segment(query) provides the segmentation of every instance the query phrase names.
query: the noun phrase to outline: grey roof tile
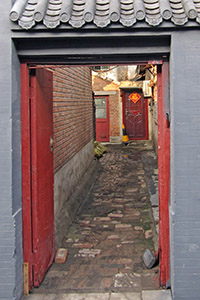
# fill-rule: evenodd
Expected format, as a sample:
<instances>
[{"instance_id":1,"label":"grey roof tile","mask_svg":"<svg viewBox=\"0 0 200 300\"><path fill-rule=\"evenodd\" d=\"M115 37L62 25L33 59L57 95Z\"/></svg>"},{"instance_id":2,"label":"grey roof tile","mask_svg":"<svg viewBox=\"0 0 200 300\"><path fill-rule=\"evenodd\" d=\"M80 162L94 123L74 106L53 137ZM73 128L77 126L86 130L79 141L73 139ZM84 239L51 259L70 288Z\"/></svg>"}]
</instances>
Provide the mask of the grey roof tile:
<instances>
[{"instance_id":1,"label":"grey roof tile","mask_svg":"<svg viewBox=\"0 0 200 300\"><path fill-rule=\"evenodd\" d=\"M197 25L200 24L200 0L16 0L10 12L10 19L18 24L22 28L27 30L32 28L38 23L43 24L48 29L53 29L59 27L60 24L67 24L75 28L81 28L87 23L91 23L100 28L107 27L110 23L116 23L121 24L122 27L132 27L136 23L146 22L150 26L158 26L165 21L171 22L176 26L185 24L190 20L194 21Z\"/></svg>"}]
</instances>

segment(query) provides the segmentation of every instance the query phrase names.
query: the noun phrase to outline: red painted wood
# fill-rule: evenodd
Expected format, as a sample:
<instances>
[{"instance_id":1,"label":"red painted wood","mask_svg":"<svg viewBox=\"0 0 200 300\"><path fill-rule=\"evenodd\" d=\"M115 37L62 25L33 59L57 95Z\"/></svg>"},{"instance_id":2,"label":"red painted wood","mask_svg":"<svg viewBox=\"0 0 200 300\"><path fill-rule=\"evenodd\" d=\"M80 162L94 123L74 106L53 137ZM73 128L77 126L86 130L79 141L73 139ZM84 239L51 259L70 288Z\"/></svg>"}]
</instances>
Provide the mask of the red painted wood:
<instances>
[{"instance_id":1,"label":"red painted wood","mask_svg":"<svg viewBox=\"0 0 200 300\"><path fill-rule=\"evenodd\" d=\"M125 91L122 90L121 92L122 98L122 118L124 126L125 126Z\"/></svg>"},{"instance_id":2,"label":"red painted wood","mask_svg":"<svg viewBox=\"0 0 200 300\"><path fill-rule=\"evenodd\" d=\"M170 169L170 130L169 125L166 118L166 114L168 111L164 103L166 97L168 97L168 90L169 78L168 63L164 62L163 65L158 67L158 78L157 82L158 92L158 156L159 178L159 249L160 271L160 283L163 287L168 285L170 269L169 254L170 249L169 244L169 203Z\"/></svg>"},{"instance_id":3,"label":"red painted wood","mask_svg":"<svg viewBox=\"0 0 200 300\"><path fill-rule=\"evenodd\" d=\"M101 142L109 142L109 97L107 96L95 96L95 101L99 99L103 99L104 98L106 102L106 118L96 118L96 141ZM96 107L96 114L97 112L97 105Z\"/></svg>"},{"instance_id":4,"label":"red painted wood","mask_svg":"<svg viewBox=\"0 0 200 300\"><path fill-rule=\"evenodd\" d=\"M148 141L149 137L149 124L148 109L148 99L146 98L144 98L145 102L145 113L146 117L145 121L146 129L146 138Z\"/></svg>"},{"instance_id":5,"label":"red painted wood","mask_svg":"<svg viewBox=\"0 0 200 300\"><path fill-rule=\"evenodd\" d=\"M30 153L30 112L29 89L29 70L26 64L21 64L21 132L22 140L21 138L22 150L22 203L23 211L22 209L23 215L23 250L24 262L29 262L29 289L31 289L33 285L32 269L33 267L33 259L32 236L32 220L31 216L32 214L31 191L31 170L30 166L31 162Z\"/></svg>"},{"instance_id":6,"label":"red painted wood","mask_svg":"<svg viewBox=\"0 0 200 300\"><path fill-rule=\"evenodd\" d=\"M148 105L147 101L144 97L142 92L137 92L141 95L141 99L136 103L134 103L129 99L129 95L134 91L124 91L124 109L123 113L125 122L124 124L125 124L126 131L130 140L144 140L148 139Z\"/></svg>"},{"instance_id":7,"label":"red painted wood","mask_svg":"<svg viewBox=\"0 0 200 300\"><path fill-rule=\"evenodd\" d=\"M22 144L22 192L23 214L23 244L24 262L29 262L29 290L34 286L38 286L42 280L46 271L53 260L55 248L54 243L54 230L53 175L53 155L50 149L50 138L53 133L52 110L52 74L43 69L36 69L34 76L29 77L29 69L26 64L21 64L21 122Z\"/></svg>"},{"instance_id":8,"label":"red painted wood","mask_svg":"<svg viewBox=\"0 0 200 300\"><path fill-rule=\"evenodd\" d=\"M44 69L35 69L35 76L31 76L31 86L32 90L31 105L31 152L32 174L32 212L33 234L34 267L33 268L34 286L39 286L47 270L53 261L55 249L54 240L54 212L53 189L54 176L53 171L53 153L50 149L50 140L53 135L52 104L53 94L53 76L51 72Z\"/></svg>"}]
</instances>

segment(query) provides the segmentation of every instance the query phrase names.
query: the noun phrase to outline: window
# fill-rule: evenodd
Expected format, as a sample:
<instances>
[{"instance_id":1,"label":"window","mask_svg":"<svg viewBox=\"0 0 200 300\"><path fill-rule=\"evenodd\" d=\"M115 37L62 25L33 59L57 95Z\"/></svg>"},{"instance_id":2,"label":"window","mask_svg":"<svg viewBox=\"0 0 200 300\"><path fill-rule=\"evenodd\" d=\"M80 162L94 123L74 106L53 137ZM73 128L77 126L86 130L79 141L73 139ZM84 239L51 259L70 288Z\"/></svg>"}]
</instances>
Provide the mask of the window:
<instances>
[{"instance_id":1,"label":"window","mask_svg":"<svg viewBox=\"0 0 200 300\"><path fill-rule=\"evenodd\" d=\"M96 72L101 71L109 71L109 66L96 66L92 67L93 72L94 71L98 71Z\"/></svg>"},{"instance_id":2,"label":"window","mask_svg":"<svg viewBox=\"0 0 200 300\"><path fill-rule=\"evenodd\" d=\"M106 98L102 98L104 97L100 98L95 98L96 112L96 119L106 119L107 115L106 104Z\"/></svg>"}]
</instances>

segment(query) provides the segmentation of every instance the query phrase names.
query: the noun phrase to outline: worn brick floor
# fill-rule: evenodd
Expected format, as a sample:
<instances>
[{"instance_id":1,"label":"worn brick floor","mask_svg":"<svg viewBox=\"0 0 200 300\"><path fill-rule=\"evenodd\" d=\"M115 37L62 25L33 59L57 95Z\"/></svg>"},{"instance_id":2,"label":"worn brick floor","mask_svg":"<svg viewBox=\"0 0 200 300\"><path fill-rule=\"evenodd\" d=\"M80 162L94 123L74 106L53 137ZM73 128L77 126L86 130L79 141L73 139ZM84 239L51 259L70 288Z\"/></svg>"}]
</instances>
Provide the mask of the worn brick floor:
<instances>
[{"instance_id":1,"label":"worn brick floor","mask_svg":"<svg viewBox=\"0 0 200 300\"><path fill-rule=\"evenodd\" d=\"M66 263L62 264L53 264L46 276L40 288L34 290L35 293L82 293L111 292L140 292L143 290L152 290L159 289L159 267L157 266L150 270L146 269L142 260L142 254L146 247L154 251L156 237L155 224L152 218L152 211L149 192L149 183L153 177L157 176L157 171L154 175L155 163L155 159L151 161L149 157L155 157L152 150L150 142L135 142L128 146L116 145L109 145L107 154L98 161L99 169L92 188L80 211L72 225L63 243L63 247L68 249L68 255ZM149 165L144 166L146 160Z\"/></svg>"}]
</instances>

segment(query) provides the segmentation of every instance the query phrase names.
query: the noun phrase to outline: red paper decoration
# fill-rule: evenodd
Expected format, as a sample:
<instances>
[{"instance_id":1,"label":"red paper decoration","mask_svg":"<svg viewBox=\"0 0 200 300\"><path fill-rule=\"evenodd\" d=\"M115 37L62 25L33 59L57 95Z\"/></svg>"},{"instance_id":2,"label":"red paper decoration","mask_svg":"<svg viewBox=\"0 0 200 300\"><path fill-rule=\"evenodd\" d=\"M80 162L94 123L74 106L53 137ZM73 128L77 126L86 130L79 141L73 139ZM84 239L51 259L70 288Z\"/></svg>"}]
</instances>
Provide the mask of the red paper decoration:
<instances>
[{"instance_id":1,"label":"red paper decoration","mask_svg":"<svg viewBox=\"0 0 200 300\"><path fill-rule=\"evenodd\" d=\"M134 103L136 103L141 99L141 95L135 92L134 92L129 95L129 99Z\"/></svg>"}]
</instances>

